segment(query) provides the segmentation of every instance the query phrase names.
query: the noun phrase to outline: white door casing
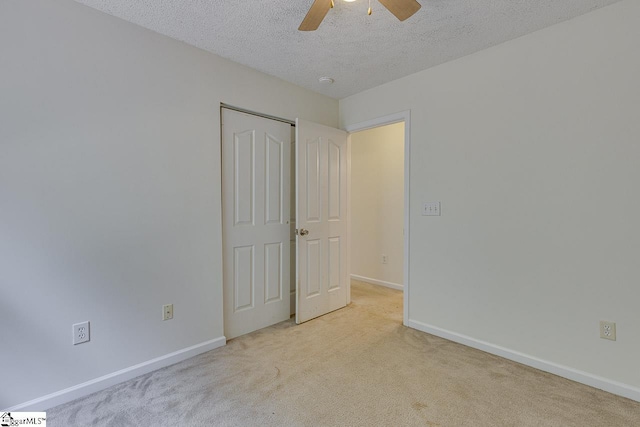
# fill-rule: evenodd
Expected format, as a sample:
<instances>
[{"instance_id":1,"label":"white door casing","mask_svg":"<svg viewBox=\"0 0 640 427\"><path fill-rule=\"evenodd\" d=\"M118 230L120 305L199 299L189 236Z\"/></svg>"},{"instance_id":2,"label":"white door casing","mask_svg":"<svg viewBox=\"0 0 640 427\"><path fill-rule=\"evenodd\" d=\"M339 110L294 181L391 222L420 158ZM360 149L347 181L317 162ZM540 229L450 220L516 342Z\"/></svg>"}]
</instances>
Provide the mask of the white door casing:
<instances>
[{"instance_id":1,"label":"white door casing","mask_svg":"<svg viewBox=\"0 0 640 427\"><path fill-rule=\"evenodd\" d=\"M410 194L411 138L411 114L410 110L400 112L353 124L347 124L344 129L350 133L357 132L377 127L400 122L404 122L404 227L403 276L403 292L404 296L403 309L403 324L409 327L410 311L410 258L410 240L411 234L410 230L411 206Z\"/></svg>"},{"instance_id":2,"label":"white door casing","mask_svg":"<svg viewBox=\"0 0 640 427\"><path fill-rule=\"evenodd\" d=\"M348 300L349 282L347 237L348 227L347 209L348 195L347 175L348 155L347 132L298 119L296 123L296 216L298 233L297 237L296 276L296 323L301 323L345 306Z\"/></svg>"},{"instance_id":3,"label":"white door casing","mask_svg":"<svg viewBox=\"0 0 640 427\"><path fill-rule=\"evenodd\" d=\"M222 116L223 274L225 337L230 339L290 318L290 231L289 220L290 210L291 124L284 123L223 108Z\"/></svg>"}]
</instances>

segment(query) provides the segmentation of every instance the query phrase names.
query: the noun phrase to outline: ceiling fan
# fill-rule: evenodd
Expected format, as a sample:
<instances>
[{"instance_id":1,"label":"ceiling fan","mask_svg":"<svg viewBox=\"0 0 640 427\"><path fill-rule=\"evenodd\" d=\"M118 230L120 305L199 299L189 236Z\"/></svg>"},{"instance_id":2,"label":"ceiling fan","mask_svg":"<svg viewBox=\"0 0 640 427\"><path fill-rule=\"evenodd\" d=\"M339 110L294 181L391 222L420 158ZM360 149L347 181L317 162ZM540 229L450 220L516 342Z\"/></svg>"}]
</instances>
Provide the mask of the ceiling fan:
<instances>
[{"instance_id":1,"label":"ceiling fan","mask_svg":"<svg viewBox=\"0 0 640 427\"><path fill-rule=\"evenodd\" d=\"M301 31L313 31L317 29L328 12L334 5L334 0L315 0L298 29ZM402 22L411 16L422 7L416 0L380 0L378 1ZM371 14L371 7L367 13ZM344 0L347 1L355 1L353 0Z\"/></svg>"}]
</instances>

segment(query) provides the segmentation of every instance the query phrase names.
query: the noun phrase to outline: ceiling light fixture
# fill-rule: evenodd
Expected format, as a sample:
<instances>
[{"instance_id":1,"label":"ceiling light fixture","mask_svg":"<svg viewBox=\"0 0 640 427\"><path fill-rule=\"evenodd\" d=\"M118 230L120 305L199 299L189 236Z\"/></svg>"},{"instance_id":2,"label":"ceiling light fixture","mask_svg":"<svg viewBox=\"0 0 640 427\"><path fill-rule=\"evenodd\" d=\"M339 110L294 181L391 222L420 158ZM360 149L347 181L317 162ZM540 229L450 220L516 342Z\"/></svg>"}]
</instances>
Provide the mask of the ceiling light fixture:
<instances>
[{"instance_id":1,"label":"ceiling light fixture","mask_svg":"<svg viewBox=\"0 0 640 427\"><path fill-rule=\"evenodd\" d=\"M298 29L301 31L313 31L317 29L330 9L334 7L334 0L315 0ZM401 21L406 20L418 11L422 6L415 0L379 0L381 4ZM371 16L371 1L369 0L369 7L367 13ZM356 0L343 0L346 2L352 2Z\"/></svg>"},{"instance_id":2,"label":"ceiling light fixture","mask_svg":"<svg viewBox=\"0 0 640 427\"><path fill-rule=\"evenodd\" d=\"M330 77L328 77L324 76L326 77L321 77L320 76L319 81L321 84L328 85L334 83L334 79Z\"/></svg>"}]
</instances>

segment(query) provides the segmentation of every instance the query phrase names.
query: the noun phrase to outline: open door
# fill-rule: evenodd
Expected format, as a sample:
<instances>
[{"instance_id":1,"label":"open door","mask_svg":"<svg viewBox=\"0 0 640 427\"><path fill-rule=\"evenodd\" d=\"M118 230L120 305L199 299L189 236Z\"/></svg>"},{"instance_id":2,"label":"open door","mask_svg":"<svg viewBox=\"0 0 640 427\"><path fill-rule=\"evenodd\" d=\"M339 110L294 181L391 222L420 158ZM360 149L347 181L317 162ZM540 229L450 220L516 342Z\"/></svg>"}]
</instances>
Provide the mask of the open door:
<instances>
[{"instance_id":1,"label":"open door","mask_svg":"<svg viewBox=\"0 0 640 427\"><path fill-rule=\"evenodd\" d=\"M348 297L349 282L347 236L347 175L348 157L347 132L298 119L296 119L296 205L297 235L296 253L296 323L301 323L346 306Z\"/></svg>"}]
</instances>

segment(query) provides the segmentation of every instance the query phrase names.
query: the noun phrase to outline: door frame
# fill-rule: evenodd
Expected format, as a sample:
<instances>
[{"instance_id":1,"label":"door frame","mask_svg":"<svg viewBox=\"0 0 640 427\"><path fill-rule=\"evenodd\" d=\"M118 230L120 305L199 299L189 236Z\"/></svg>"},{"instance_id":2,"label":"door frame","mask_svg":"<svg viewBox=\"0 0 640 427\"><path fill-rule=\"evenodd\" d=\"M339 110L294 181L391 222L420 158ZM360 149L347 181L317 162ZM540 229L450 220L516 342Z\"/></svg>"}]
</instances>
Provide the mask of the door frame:
<instances>
[{"instance_id":1,"label":"door frame","mask_svg":"<svg viewBox=\"0 0 640 427\"><path fill-rule=\"evenodd\" d=\"M406 110L400 112L352 124L344 125L342 128L350 134L354 132L362 131L387 125L404 122L404 227L403 276L403 324L408 327L409 315L410 287L409 273L410 261L410 181L410 131L411 127L410 118L410 110ZM348 230L347 234L348 238L348 247L351 247L351 201L350 197L351 177L351 165L348 163L348 186L349 190L348 205ZM349 286L348 297L348 302L350 302L350 288ZM347 142L350 148L350 137Z\"/></svg>"}]
</instances>

